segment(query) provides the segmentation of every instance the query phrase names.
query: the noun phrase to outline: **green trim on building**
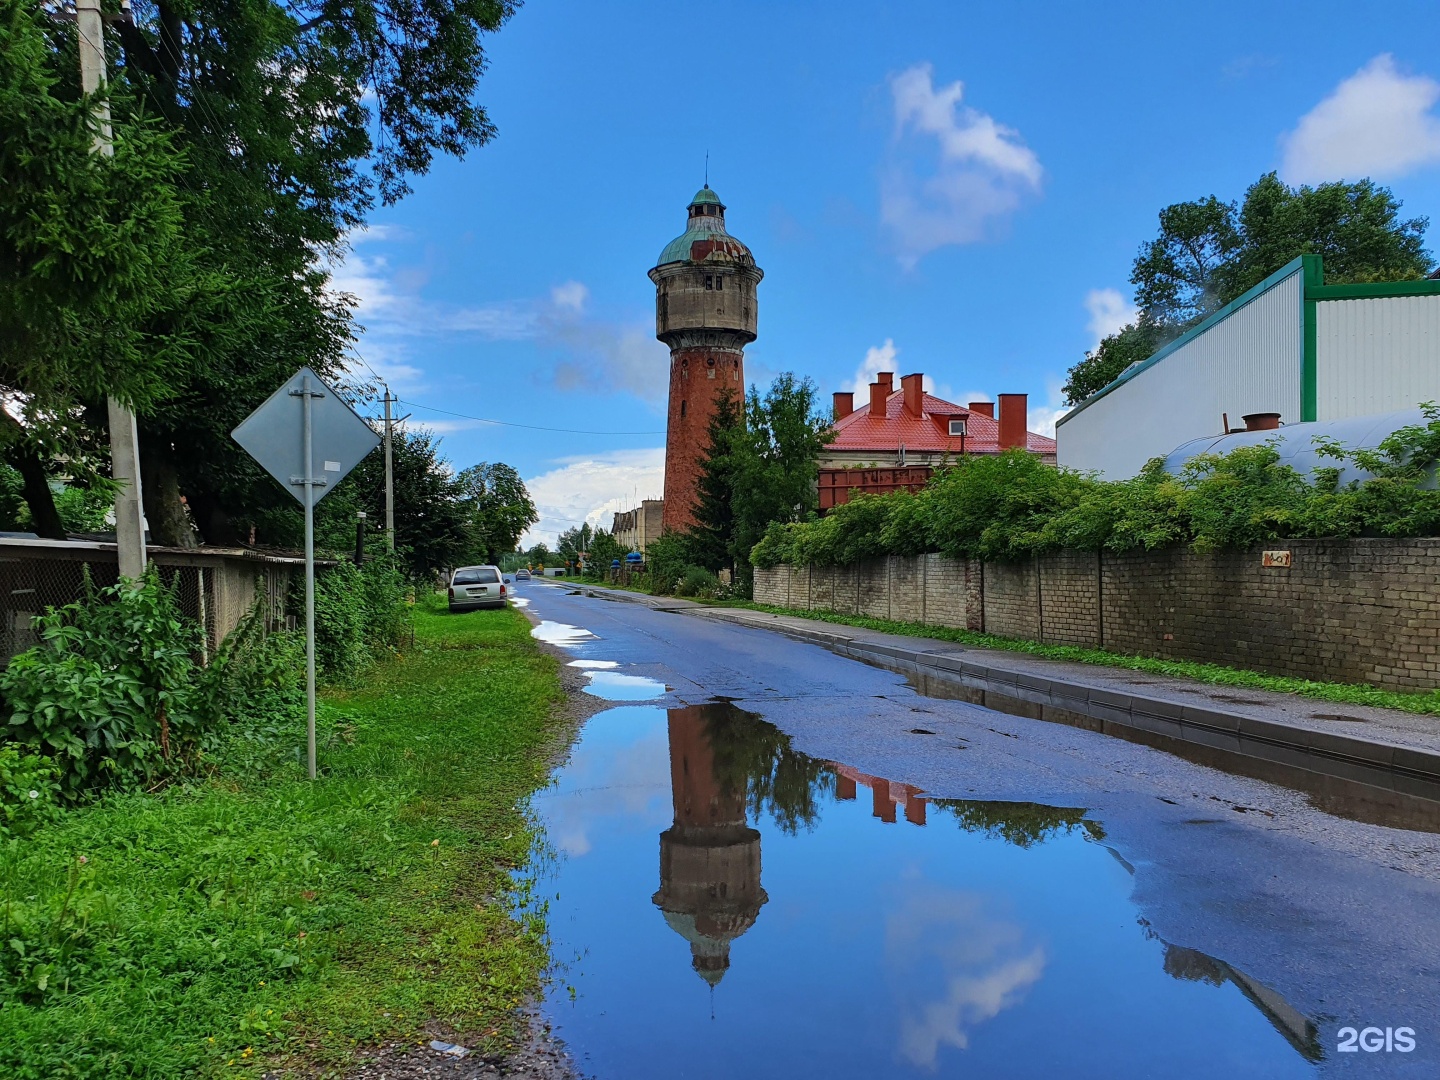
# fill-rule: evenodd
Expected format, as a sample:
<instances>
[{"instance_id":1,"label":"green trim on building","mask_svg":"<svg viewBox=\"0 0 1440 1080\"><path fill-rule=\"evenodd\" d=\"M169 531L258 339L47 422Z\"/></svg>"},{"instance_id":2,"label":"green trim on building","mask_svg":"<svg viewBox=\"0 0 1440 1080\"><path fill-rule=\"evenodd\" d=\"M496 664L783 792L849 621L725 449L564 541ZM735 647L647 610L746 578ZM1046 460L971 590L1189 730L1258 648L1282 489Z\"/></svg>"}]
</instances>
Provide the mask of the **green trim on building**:
<instances>
[{"instance_id":1,"label":"green trim on building","mask_svg":"<svg viewBox=\"0 0 1440 1080\"><path fill-rule=\"evenodd\" d=\"M1229 303L1143 361L1124 372L1113 381L1057 420L1057 427L1081 412L1091 404L1201 335L1291 275L1306 270L1305 259L1319 260L1320 256L1301 256L1292 260ZM1308 282L1302 284L1302 295L1308 293Z\"/></svg>"},{"instance_id":2,"label":"green trim on building","mask_svg":"<svg viewBox=\"0 0 1440 1080\"><path fill-rule=\"evenodd\" d=\"M1317 420L1318 405L1317 301L1314 295L1323 285L1323 259L1318 253L1300 256L1303 265L1304 287L1302 298L1302 335L1300 420L1304 422Z\"/></svg>"},{"instance_id":3,"label":"green trim on building","mask_svg":"<svg viewBox=\"0 0 1440 1080\"><path fill-rule=\"evenodd\" d=\"M1317 281L1312 285L1307 279L1306 290L1307 299L1313 298L1318 301L1358 299L1376 299L1440 295L1440 280L1431 279L1401 281L1327 285Z\"/></svg>"}]
</instances>

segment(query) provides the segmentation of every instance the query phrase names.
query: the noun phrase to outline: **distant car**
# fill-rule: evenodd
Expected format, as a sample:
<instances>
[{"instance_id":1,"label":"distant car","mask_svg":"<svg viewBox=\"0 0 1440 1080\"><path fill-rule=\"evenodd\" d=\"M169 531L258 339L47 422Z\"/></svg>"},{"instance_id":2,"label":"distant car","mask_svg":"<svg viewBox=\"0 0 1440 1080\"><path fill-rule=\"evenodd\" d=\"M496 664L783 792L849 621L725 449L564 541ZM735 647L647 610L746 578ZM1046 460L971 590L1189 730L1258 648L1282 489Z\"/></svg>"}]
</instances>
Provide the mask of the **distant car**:
<instances>
[{"instance_id":1,"label":"distant car","mask_svg":"<svg viewBox=\"0 0 1440 1080\"><path fill-rule=\"evenodd\" d=\"M529 571L526 569L518 569L515 574L515 578L517 581L526 580L530 580L531 576Z\"/></svg>"},{"instance_id":2,"label":"distant car","mask_svg":"<svg viewBox=\"0 0 1440 1080\"><path fill-rule=\"evenodd\" d=\"M449 609L452 613L490 607L506 607L508 590L499 567L490 565L459 567L453 572L448 592Z\"/></svg>"}]
</instances>

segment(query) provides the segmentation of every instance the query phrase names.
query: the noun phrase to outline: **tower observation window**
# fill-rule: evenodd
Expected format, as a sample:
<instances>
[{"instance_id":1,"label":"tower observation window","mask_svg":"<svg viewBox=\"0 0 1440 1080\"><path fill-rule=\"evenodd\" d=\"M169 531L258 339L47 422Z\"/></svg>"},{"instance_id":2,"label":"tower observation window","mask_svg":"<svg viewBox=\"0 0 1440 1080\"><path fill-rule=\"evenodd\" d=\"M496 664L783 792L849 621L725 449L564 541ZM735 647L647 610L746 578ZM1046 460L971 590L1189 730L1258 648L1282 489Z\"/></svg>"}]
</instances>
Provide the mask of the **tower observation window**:
<instances>
[{"instance_id":1,"label":"tower observation window","mask_svg":"<svg viewBox=\"0 0 1440 1080\"><path fill-rule=\"evenodd\" d=\"M713 290L714 286L714 275L707 274L704 278L704 286L706 290Z\"/></svg>"}]
</instances>

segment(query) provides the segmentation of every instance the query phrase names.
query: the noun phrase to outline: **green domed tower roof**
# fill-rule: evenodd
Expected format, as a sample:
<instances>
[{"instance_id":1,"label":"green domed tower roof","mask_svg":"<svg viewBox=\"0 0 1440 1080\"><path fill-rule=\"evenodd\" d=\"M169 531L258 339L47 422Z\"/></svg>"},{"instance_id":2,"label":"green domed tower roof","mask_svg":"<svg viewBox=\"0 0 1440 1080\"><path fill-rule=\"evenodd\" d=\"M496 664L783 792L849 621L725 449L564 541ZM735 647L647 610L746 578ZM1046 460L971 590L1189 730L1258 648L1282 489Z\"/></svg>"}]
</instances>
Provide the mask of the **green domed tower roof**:
<instances>
[{"instance_id":1,"label":"green domed tower roof","mask_svg":"<svg viewBox=\"0 0 1440 1080\"><path fill-rule=\"evenodd\" d=\"M689 220L687 231L665 246L656 262L657 266L682 262L702 262L710 260L753 264L753 257L746 246L727 232L724 217L725 207L718 195L706 184L694 197L688 205Z\"/></svg>"}]
</instances>

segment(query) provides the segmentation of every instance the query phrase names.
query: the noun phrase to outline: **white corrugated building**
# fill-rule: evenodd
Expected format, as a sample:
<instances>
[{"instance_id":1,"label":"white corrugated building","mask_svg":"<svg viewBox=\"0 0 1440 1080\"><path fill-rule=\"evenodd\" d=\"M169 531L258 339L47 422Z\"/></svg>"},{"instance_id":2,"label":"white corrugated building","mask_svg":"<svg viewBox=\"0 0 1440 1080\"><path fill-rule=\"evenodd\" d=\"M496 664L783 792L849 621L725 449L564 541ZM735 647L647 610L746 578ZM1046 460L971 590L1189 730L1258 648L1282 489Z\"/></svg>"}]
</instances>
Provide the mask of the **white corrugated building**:
<instances>
[{"instance_id":1,"label":"white corrugated building","mask_svg":"<svg viewBox=\"0 0 1440 1080\"><path fill-rule=\"evenodd\" d=\"M1223 433L1224 416L1235 430L1247 414L1278 413L1282 423L1339 419L1412 409L1423 401L1440 401L1440 280L1324 286L1321 256L1307 255L1297 258L1063 416L1057 426L1057 455L1060 466L1095 471L1109 480L1133 477L1149 458L1163 456L1189 440Z\"/></svg>"}]
</instances>

